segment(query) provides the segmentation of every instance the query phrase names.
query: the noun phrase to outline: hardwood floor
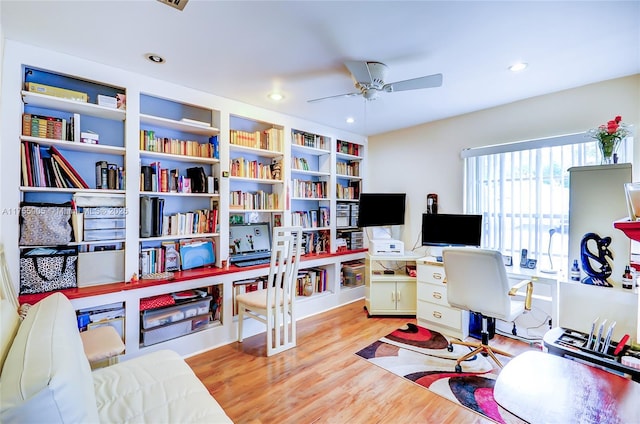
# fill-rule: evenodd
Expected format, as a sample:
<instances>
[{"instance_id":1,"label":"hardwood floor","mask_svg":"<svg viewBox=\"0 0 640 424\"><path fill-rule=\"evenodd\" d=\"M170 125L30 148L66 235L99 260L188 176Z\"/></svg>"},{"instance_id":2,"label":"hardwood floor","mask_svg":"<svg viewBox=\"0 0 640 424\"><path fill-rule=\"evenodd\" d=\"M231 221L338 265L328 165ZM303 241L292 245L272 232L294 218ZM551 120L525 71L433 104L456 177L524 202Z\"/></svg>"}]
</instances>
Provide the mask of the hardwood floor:
<instances>
[{"instance_id":1,"label":"hardwood floor","mask_svg":"<svg viewBox=\"0 0 640 424\"><path fill-rule=\"evenodd\" d=\"M491 423L492 421L391 373L367 362L354 353L408 322L416 323L415 318L377 317L367 318L363 300L299 321L297 347L271 357L266 357L264 333L188 358L187 362L235 423L368 423ZM515 354L534 348L525 343L496 335L490 343Z\"/></svg>"}]
</instances>

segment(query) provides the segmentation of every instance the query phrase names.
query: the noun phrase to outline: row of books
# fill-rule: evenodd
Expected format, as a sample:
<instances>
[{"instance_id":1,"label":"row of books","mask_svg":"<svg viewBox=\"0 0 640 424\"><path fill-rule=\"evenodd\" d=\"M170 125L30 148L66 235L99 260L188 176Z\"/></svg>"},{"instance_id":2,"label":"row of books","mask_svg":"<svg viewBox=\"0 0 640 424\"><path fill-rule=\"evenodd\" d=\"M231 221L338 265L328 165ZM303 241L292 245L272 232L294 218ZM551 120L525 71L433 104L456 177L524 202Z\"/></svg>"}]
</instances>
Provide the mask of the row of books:
<instances>
[{"instance_id":1,"label":"row of books","mask_svg":"<svg viewBox=\"0 0 640 424\"><path fill-rule=\"evenodd\" d=\"M124 167L109 163L106 161L98 161L96 164L96 188L100 189L125 190L125 172Z\"/></svg>"},{"instance_id":2,"label":"row of books","mask_svg":"<svg viewBox=\"0 0 640 424\"><path fill-rule=\"evenodd\" d=\"M279 197L277 193L268 193L261 190L254 192L244 192L240 190L230 191L230 203L229 205L230 209L259 210L268 210L279 209Z\"/></svg>"},{"instance_id":3,"label":"row of books","mask_svg":"<svg viewBox=\"0 0 640 424\"><path fill-rule=\"evenodd\" d=\"M321 293L327 291L327 270L324 268L310 268L299 271L296 280L296 293L300 296L310 296L317 293Z\"/></svg>"},{"instance_id":4,"label":"row of books","mask_svg":"<svg viewBox=\"0 0 640 424\"><path fill-rule=\"evenodd\" d=\"M230 159L229 164L230 174L231 176L262 179L273 179L272 164L265 164L255 160L249 160L239 156L238 158Z\"/></svg>"},{"instance_id":5,"label":"row of books","mask_svg":"<svg viewBox=\"0 0 640 424\"><path fill-rule=\"evenodd\" d=\"M250 132L238 130L230 130L230 144L259 149L279 152L283 152L283 142L282 131L276 128L272 128L267 130Z\"/></svg>"},{"instance_id":6,"label":"row of books","mask_svg":"<svg viewBox=\"0 0 640 424\"><path fill-rule=\"evenodd\" d=\"M341 140L337 140L337 152L351 155L356 156L360 156L361 150L361 145Z\"/></svg>"},{"instance_id":7,"label":"row of books","mask_svg":"<svg viewBox=\"0 0 640 424\"><path fill-rule=\"evenodd\" d=\"M67 120L43 115L35 115L27 113L23 113L22 132L23 135L28 136L61 140L68 140L67 135Z\"/></svg>"},{"instance_id":8,"label":"row of books","mask_svg":"<svg viewBox=\"0 0 640 424\"><path fill-rule=\"evenodd\" d=\"M326 198L327 190L327 181L312 181L296 179L292 179L292 197L311 198Z\"/></svg>"},{"instance_id":9,"label":"row of books","mask_svg":"<svg viewBox=\"0 0 640 424\"><path fill-rule=\"evenodd\" d=\"M297 145L302 146L318 149L326 150L328 147L328 143L326 138L322 136L314 134L302 132L293 132L293 143Z\"/></svg>"},{"instance_id":10,"label":"row of books","mask_svg":"<svg viewBox=\"0 0 640 424\"><path fill-rule=\"evenodd\" d=\"M303 237L302 241L303 249L302 254L309 254L326 253L330 251L330 237L329 230L320 230L316 231L307 231L303 232Z\"/></svg>"},{"instance_id":11,"label":"row of books","mask_svg":"<svg viewBox=\"0 0 640 424\"><path fill-rule=\"evenodd\" d=\"M292 168L293 169L300 170L309 171L310 169L308 162L305 158L292 157L292 162L291 160Z\"/></svg>"},{"instance_id":12,"label":"row of books","mask_svg":"<svg viewBox=\"0 0 640 424\"><path fill-rule=\"evenodd\" d=\"M23 113L22 130L22 135L36 137L60 140L72 141L81 142L80 131L80 115L75 113L68 119L44 115L39 115Z\"/></svg>"},{"instance_id":13,"label":"row of books","mask_svg":"<svg viewBox=\"0 0 640 424\"><path fill-rule=\"evenodd\" d=\"M217 190L217 178L213 177L207 176L203 167L191 167L186 169L186 176L179 174L179 169L171 169L163 168L160 162L156 161L148 165L141 165L140 170L140 190L150 192L168 192L191 193L215 193Z\"/></svg>"},{"instance_id":14,"label":"row of books","mask_svg":"<svg viewBox=\"0 0 640 424\"><path fill-rule=\"evenodd\" d=\"M352 161L348 162L336 162L336 170L337 174L353 176L360 176L359 163L358 161Z\"/></svg>"},{"instance_id":15,"label":"row of books","mask_svg":"<svg viewBox=\"0 0 640 424\"><path fill-rule=\"evenodd\" d=\"M347 186L341 185L343 184L338 183L336 189L336 195L337 199L354 200L358 200L360 193L360 187L359 182L355 181L356 182L350 182Z\"/></svg>"},{"instance_id":16,"label":"row of books","mask_svg":"<svg viewBox=\"0 0 640 424\"><path fill-rule=\"evenodd\" d=\"M154 130L144 130L140 129L140 150L154 152L158 152L179 155L219 159L219 139L217 135L210 137L208 143L201 143L197 141L176 139L165 137L157 137Z\"/></svg>"},{"instance_id":17,"label":"row of books","mask_svg":"<svg viewBox=\"0 0 640 424\"><path fill-rule=\"evenodd\" d=\"M79 188L90 188L79 174L54 146L46 147L42 146L36 143L21 141L21 177L23 186L36 187Z\"/></svg>"},{"instance_id":18,"label":"row of books","mask_svg":"<svg viewBox=\"0 0 640 424\"><path fill-rule=\"evenodd\" d=\"M165 199L153 196L141 196L140 201L140 237L154 237L180 235L194 235L199 234L212 233L216 231L218 220L218 209L202 209L186 212L181 212L170 215L164 215L164 207Z\"/></svg>"},{"instance_id":19,"label":"row of books","mask_svg":"<svg viewBox=\"0 0 640 424\"><path fill-rule=\"evenodd\" d=\"M293 211L291 217L292 215L292 226L300 226L304 228L308 228L329 227L329 211L328 207L321 207L317 210Z\"/></svg>"}]
</instances>

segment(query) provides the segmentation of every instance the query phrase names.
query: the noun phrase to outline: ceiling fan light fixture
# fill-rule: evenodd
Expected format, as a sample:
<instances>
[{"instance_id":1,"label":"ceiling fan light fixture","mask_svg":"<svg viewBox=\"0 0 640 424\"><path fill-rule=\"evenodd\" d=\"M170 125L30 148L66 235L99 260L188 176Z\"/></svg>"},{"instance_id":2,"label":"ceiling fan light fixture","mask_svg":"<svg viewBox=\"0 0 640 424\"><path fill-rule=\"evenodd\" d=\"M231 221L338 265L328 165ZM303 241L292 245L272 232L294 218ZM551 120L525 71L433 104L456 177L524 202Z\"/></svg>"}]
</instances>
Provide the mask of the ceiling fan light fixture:
<instances>
[{"instance_id":1,"label":"ceiling fan light fixture","mask_svg":"<svg viewBox=\"0 0 640 424\"><path fill-rule=\"evenodd\" d=\"M511 70L513 72L518 72L523 70L527 68L528 66L528 64L524 62L518 62L514 64L510 66L509 65L509 70Z\"/></svg>"},{"instance_id":2,"label":"ceiling fan light fixture","mask_svg":"<svg viewBox=\"0 0 640 424\"><path fill-rule=\"evenodd\" d=\"M157 54L153 53L147 53L145 56L148 60L154 63L160 64L165 62L165 59L161 56Z\"/></svg>"}]
</instances>

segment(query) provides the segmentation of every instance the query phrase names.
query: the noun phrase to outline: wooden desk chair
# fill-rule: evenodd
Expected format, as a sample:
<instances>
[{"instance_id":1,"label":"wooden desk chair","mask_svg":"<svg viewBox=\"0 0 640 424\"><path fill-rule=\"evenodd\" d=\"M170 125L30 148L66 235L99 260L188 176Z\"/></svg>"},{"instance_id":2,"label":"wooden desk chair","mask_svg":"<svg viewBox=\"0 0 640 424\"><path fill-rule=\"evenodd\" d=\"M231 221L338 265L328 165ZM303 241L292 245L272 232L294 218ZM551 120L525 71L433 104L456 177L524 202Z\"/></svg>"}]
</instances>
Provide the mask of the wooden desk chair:
<instances>
[{"instance_id":1,"label":"wooden desk chair","mask_svg":"<svg viewBox=\"0 0 640 424\"><path fill-rule=\"evenodd\" d=\"M238 341L243 342L243 323L245 316L255 319L266 324L267 329L267 357L296 346L296 324L295 311L296 281L301 251L302 227L275 227L273 231L273 238L269 274L266 289L237 295L236 299L238 306Z\"/></svg>"},{"instance_id":2,"label":"wooden desk chair","mask_svg":"<svg viewBox=\"0 0 640 424\"><path fill-rule=\"evenodd\" d=\"M484 249L464 247L443 248L443 261L446 277L448 303L453 307L481 314L482 318L482 329L481 342L450 341L449 350L453 350L452 344L458 344L474 348L470 352L457 359L455 368L456 372L462 372L461 363L479 353L487 354L502 368L501 363L494 353L512 357L510 353L488 346L489 335L487 329L487 318L491 317L510 322L525 311L531 309L531 298L533 291L533 283L529 280L524 280L511 287L505 268L501 253L497 251ZM511 299L519 289L527 285L525 302Z\"/></svg>"}]
</instances>

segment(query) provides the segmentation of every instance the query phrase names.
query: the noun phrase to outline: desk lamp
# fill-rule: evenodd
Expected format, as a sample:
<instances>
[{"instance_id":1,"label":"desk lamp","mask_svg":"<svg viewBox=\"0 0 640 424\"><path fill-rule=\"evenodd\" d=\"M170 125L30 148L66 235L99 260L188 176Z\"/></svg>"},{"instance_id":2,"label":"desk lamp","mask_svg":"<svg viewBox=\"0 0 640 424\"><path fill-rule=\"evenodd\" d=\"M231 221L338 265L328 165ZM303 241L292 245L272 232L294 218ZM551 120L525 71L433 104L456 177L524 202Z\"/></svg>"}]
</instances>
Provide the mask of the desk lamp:
<instances>
[{"instance_id":1,"label":"desk lamp","mask_svg":"<svg viewBox=\"0 0 640 424\"><path fill-rule=\"evenodd\" d=\"M554 270L553 265L551 251L551 245L553 236L557 231L558 233L558 228L551 228L549 231L549 241L547 253L549 259L550 265L550 269L541 269L541 272L549 274L556 274L558 270Z\"/></svg>"}]
</instances>

